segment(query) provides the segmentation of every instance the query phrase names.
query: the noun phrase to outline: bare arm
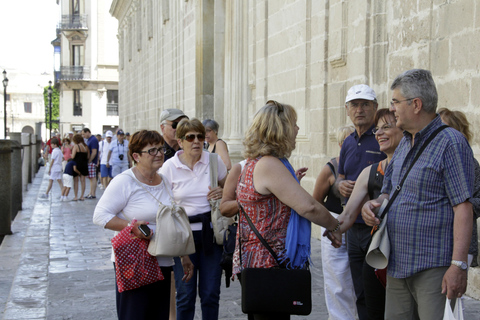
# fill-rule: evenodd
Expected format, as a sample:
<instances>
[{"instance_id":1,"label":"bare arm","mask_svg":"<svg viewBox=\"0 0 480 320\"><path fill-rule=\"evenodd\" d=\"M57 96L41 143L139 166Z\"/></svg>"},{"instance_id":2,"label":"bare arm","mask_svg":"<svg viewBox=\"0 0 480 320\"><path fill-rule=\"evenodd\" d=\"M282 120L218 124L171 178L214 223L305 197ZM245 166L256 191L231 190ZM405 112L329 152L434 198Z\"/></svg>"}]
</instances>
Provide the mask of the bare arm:
<instances>
[{"instance_id":1,"label":"bare arm","mask_svg":"<svg viewBox=\"0 0 480 320\"><path fill-rule=\"evenodd\" d=\"M72 158L75 158L75 156L77 152L78 146L76 145L75 144L72 150Z\"/></svg>"},{"instance_id":2,"label":"bare arm","mask_svg":"<svg viewBox=\"0 0 480 320\"><path fill-rule=\"evenodd\" d=\"M471 239L473 220L473 213L472 204L468 201L466 201L453 207L454 213L454 223L453 234L454 240L452 260L467 261L468 251ZM461 270L458 266L451 265L445 274L442 283L442 293L447 294L447 298L452 299L460 297L465 293L467 284L467 271Z\"/></svg>"},{"instance_id":3,"label":"bare arm","mask_svg":"<svg viewBox=\"0 0 480 320\"><path fill-rule=\"evenodd\" d=\"M107 168L111 166L110 165L109 163L111 156L112 152L113 151L109 150L107 158L107 162L106 166Z\"/></svg>"},{"instance_id":4,"label":"bare arm","mask_svg":"<svg viewBox=\"0 0 480 320\"><path fill-rule=\"evenodd\" d=\"M369 200L368 189L368 182L371 165L363 169L363 170L357 179L352 193L342 213L338 219L343 222L341 227L342 233L347 231L354 223L361 211L362 207L367 200Z\"/></svg>"},{"instance_id":5,"label":"bare arm","mask_svg":"<svg viewBox=\"0 0 480 320\"><path fill-rule=\"evenodd\" d=\"M292 175L279 159L270 156L266 156L259 160L254 170L253 177L254 184L257 191L262 194L269 194L273 193L277 198L291 208L292 208L300 215L314 223L322 226L329 230L334 230L337 226L337 220L330 215L329 211L302 188Z\"/></svg>"},{"instance_id":6,"label":"bare arm","mask_svg":"<svg viewBox=\"0 0 480 320\"><path fill-rule=\"evenodd\" d=\"M122 219L118 217L113 217L105 226L105 228L115 231L120 231L127 227L129 223L127 220ZM138 226L142 224L148 224L148 222L142 221L136 221L134 227L132 231L137 238L146 239L150 239L153 234L152 232L148 237L144 236L142 232L138 229Z\"/></svg>"},{"instance_id":7,"label":"bare arm","mask_svg":"<svg viewBox=\"0 0 480 320\"><path fill-rule=\"evenodd\" d=\"M231 163L231 159L230 159L227 147L225 142L221 140L217 140L216 145L216 152L221 158L227 168L227 170L230 170L232 167Z\"/></svg>"},{"instance_id":8,"label":"bare arm","mask_svg":"<svg viewBox=\"0 0 480 320\"><path fill-rule=\"evenodd\" d=\"M320 172L316 180L316 181L313 193L313 198L317 201L323 204L326 197L331 186L334 184L335 180L334 176L329 166L325 165Z\"/></svg>"},{"instance_id":9,"label":"bare arm","mask_svg":"<svg viewBox=\"0 0 480 320\"><path fill-rule=\"evenodd\" d=\"M226 181L224 187L222 200L220 206L220 210L223 215L229 217L233 216L238 213L238 205L236 199L236 187L238 179L241 173L241 165L237 163L232 168L227 176Z\"/></svg>"}]
</instances>

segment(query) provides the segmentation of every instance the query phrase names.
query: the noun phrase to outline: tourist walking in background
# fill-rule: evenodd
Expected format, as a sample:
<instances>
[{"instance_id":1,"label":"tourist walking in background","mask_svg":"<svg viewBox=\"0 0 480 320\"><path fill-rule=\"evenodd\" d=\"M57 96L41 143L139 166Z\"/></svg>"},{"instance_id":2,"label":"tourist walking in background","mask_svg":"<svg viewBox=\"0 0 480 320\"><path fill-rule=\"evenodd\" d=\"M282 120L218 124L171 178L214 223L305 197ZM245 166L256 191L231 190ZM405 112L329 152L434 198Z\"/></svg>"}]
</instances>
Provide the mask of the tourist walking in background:
<instances>
[{"instance_id":1,"label":"tourist walking in background","mask_svg":"<svg viewBox=\"0 0 480 320\"><path fill-rule=\"evenodd\" d=\"M62 162L63 156L61 151L59 147L61 142L56 138L52 138L51 140L52 154L50 163L49 168L49 184L45 194L41 195L40 199L48 199L48 195L53 185L53 181L56 180L60 186L60 190L64 189L63 188L62 177L63 170L62 172Z\"/></svg>"},{"instance_id":2,"label":"tourist walking in background","mask_svg":"<svg viewBox=\"0 0 480 320\"><path fill-rule=\"evenodd\" d=\"M97 175L98 150L98 141L96 137L92 135L90 130L88 128L84 128L82 131L83 138L87 140L87 146L90 152L88 162L88 176L90 183L90 190L89 194L84 198L88 199L96 199Z\"/></svg>"},{"instance_id":3,"label":"tourist walking in background","mask_svg":"<svg viewBox=\"0 0 480 320\"><path fill-rule=\"evenodd\" d=\"M77 164L77 168L80 173L79 178L74 180L74 184L75 198L72 200L76 201L77 200L78 180L80 180L81 188L80 198L78 200L82 201L84 200L85 186L85 177L88 176L88 160L90 155L89 150L87 146L84 141L83 137L79 134L74 134L73 141L75 144L72 150L72 157Z\"/></svg>"},{"instance_id":4,"label":"tourist walking in background","mask_svg":"<svg viewBox=\"0 0 480 320\"><path fill-rule=\"evenodd\" d=\"M112 167L106 165L111 144L113 135L112 131L107 131L105 135L105 139L100 142L99 145L100 170L102 185L101 189L105 189L113 177L112 174Z\"/></svg>"},{"instance_id":5,"label":"tourist walking in background","mask_svg":"<svg viewBox=\"0 0 480 320\"><path fill-rule=\"evenodd\" d=\"M125 140L125 132L121 129L117 131L117 140L110 144L109 154L108 152L106 167L112 167L112 174L113 178L124 171L129 169L131 162L130 154L128 152L129 141Z\"/></svg>"},{"instance_id":6,"label":"tourist walking in background","mask_svg":"<svg viewBox=\"0 0 480 320\"><path fill-rule=\"evenodd\" d=\"M80 173L77 168L76 163L73 159L69 159L65 167L63 174L63 183L62 196L61 200L64 201L69 201L68 198L68 194L69 196L70 189L74 187L74 181L80 174ZM74 197L75 202L78 198L78 188L74 190Z\"/></svg>"}]
</instances>

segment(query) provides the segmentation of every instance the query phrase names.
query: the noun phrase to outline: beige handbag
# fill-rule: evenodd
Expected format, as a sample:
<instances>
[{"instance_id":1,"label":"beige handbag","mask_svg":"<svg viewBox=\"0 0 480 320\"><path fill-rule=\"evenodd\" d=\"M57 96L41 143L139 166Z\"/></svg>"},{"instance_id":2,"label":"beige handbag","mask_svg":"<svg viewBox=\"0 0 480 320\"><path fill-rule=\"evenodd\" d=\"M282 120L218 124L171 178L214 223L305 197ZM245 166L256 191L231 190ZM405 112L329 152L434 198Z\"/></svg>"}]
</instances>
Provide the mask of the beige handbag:
<instances>
[{"instance_id":1,"label":"beige handbag","mask_svg":"<svg viewBox=\"0 0 480 320\"><path fill-rule=\"evenodd\" d=\"M215 242L219 245L223 245L224 234L228 227L230 225L234 223L234 219L230 217L224 217L219 210L221 199L218 200L209 200L211 207L211 217L214 234ZM214 153L209 153L210 179L210 185L212 189L218 186L218 155Z\"/></svg>"},{"instance_id":2,"label":"beige handbag","mask_svg":"<svg viewBox=\"0 0 480 320\"><path fill-rule=\"evenodd\" d=\"M382 220L377 231L375 232L373 236L365 258L366 262L372 267L378 269L382 269L387 268L390 251L390 244L387 229L387 215L385 215ZM388 203L388 199L385 199L380 208L377 215L381 216L386 207Z\"/></svg>"},{"instance_id":3,"label":"beige handbag","mask_svg":"<svg viewBox=\"0 0 480 320\"><path fill-rule=\"evenodd\" d=\"M175 257L187 255L195 253L195 246L192 232L189 220L184 208L175 203L170 186L165 183L164 177L160 175L166 191L170 197L171 205L166 205L162 203L147 190L140 182L139 185L151 195L159 204L159 206L156 217L156 230L150 240L148 251L151 256L160 256Z\"/></svg>"}]
</instances>

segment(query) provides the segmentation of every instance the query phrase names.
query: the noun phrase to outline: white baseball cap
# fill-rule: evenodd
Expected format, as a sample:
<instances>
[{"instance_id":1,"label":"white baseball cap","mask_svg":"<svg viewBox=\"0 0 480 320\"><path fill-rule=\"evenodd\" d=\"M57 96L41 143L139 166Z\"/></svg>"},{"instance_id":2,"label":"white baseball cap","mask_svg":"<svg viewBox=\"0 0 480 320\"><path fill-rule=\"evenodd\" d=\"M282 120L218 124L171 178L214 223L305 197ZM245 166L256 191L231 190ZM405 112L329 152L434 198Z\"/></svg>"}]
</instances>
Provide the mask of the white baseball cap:
<instances>
[{"instance_id":1,"label":"white baseball cap","mask_svg":"<svg viewBox=\"0 0 480 320\"><path fill-rule=\"evenodd\" d=\"M111 132L110 130L106 132L106 137L113 137L113 135L112 130Z\"/></svg>"},{"instance_id":2,"label":"white baseball cap","mask_svg":"<svg viewBox=\"0 0 480 320\"><path fill-rule=\"evenodd\" d=\"M376 101L376 94L374 90L367 85L365 84L361 84L359 85L355 85L351 87L348 91L345 102L346 103L353 100L360 99L374 101Z\"/></svg>"}]
</instances>

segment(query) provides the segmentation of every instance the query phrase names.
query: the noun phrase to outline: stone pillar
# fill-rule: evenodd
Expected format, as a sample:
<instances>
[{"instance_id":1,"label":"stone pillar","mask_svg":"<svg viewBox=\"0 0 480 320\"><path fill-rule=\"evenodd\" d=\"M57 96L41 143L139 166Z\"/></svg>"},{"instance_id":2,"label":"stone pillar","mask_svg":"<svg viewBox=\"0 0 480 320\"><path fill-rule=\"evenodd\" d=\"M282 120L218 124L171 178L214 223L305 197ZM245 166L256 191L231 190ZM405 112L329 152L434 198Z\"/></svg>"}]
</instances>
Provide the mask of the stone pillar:
<instances>
[{"instance_id":1,"label":"stone pillar","mask_svg":"<svg viewBox=\"0 0 480 320\"><path fill-rule=\"evenodd\" d=\"M23 186L23 190L28 190L28 183L32 182L31 178L29 175L29 162L30 160L29 156L30 152L30 139L29 134L23 133L22 134L21 139L21 143L23 148L22 175Z\"/></svg>"},{"instance_id":2,"label":"stone pillar","mask_svg":"<svg viewBox=\"0 0 480 320\"><path fill-rule=\"evenodd\" d=\"M12 145L16 142L9 140L0 140L0 177L2 177L3 183L0 183L0 202L2 205L2 210L0 210L0 235L5 235L12 234L11 228L12 214L12 193L13 191L11 187L12 173L11 167L12 151Z\"/></svg>"},{"instance_id":3,"label":"stone pillar","mask_svg":"<svg viewBox=\"0 0 480 320\"><path fill-rule=\"evenodd\" d=\"M37 161L36 144L36 135L32 134L29 134L30 140L30 156L29 165L30 163L29 170L29 175L32 181L34 180L35 176L36 170L38 167Z\"/></svg>"},{"instance_id":4,"label":"stone pillar","mask_svg":"<svg viewBox=\"0 0 480 320\"><path fill-rule=\"evenodd\" d=\"M36 168L35 173L38 173L39 169L38 164L38 155L41 154L41 147L42 141L38 134L37 136L36 134L36 164L37 164L35 168Z\"/></svg>"},{"instance_id":5,"label":"stone pillar","mask_svg":"<svg viewBox=\"0 0 480 320\"><path fill-rule=\"evenodd\" d=\"M12 220L14 219L18 211L22 209L22 203L23 199L22 190L24 190L23 177L23 163L25 160L25 154L21 142L21 137L24 133L13 132L9 134L11 140L16 143L12 146Z\"/></svg>"}]
</instances>

